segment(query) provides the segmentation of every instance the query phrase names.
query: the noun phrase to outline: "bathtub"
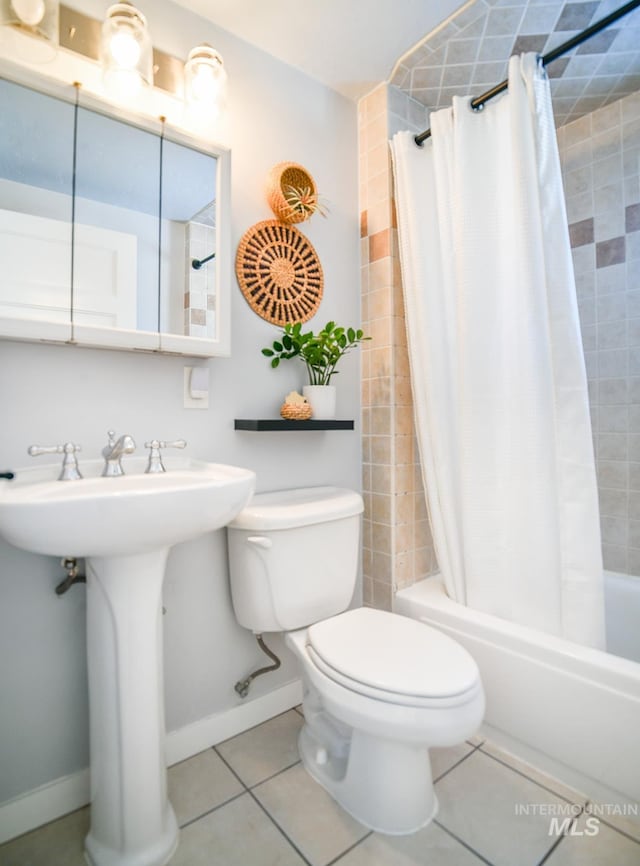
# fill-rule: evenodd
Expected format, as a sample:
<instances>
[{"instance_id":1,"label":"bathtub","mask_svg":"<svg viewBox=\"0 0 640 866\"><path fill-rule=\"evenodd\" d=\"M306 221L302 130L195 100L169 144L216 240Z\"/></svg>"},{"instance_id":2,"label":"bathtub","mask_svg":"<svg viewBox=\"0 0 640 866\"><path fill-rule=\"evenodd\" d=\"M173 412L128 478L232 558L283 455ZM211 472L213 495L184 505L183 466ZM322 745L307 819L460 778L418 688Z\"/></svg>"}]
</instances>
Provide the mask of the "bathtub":
<instances>
[{"instance_id":1,"label":"bathtub","mask_svg":"<svg viewBox=\"0 0 640 866\"><path fill-rule=\"evenodd\" d=\"M467 608L449 599L439 576L430 577L396 593L394 611L439 628L466 647L479 665L487 702L483 732L516 755L557 776L595 799L640 802L640 579L616 574L605 574L607 637L608 653L589 648Z\"/></svg>"}]
</instances>

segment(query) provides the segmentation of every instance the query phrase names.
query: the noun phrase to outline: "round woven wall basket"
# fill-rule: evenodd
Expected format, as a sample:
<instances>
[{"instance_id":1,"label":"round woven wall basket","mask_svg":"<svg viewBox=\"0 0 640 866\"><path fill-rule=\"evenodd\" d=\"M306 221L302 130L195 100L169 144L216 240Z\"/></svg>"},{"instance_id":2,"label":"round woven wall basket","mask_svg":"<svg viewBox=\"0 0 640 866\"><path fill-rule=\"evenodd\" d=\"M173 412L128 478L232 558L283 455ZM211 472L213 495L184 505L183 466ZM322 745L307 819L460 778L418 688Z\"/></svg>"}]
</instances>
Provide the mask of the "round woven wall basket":
<instances>
[{"instance_id":1,"label":"round woven wall basket","mask_svg":"<svg viewBox=\"0 0 640 866\"><path fill-rule=\"evenodd\" d=\"M313 178L302 165L291 162L282 162L273 166L267 177L266 193L268 203L275 215L280 221L288 223L299 223L307 220L312 216L314 211L303 208L299 209L293 207L287 200L286 195L289 189L293 188L300 193L308 191L307 195L312 199L317 199L317 188Z\"/></svg>"},{"instance_id":2,"label":"round woven wall basket","mask_svg":"<svg viewBox=\"0 0 640 866\"><path fill-rule=\"evenodd\" d=\"M305 236L292 226L276 220L266 220L251 227L241 239L236 256L236 274L242 293L253 310L265 320L282 327L287 323L304 322L311 318L319 307L323 293L324 279L321 265L315 249Z\"/></svg>"}]
</instances>

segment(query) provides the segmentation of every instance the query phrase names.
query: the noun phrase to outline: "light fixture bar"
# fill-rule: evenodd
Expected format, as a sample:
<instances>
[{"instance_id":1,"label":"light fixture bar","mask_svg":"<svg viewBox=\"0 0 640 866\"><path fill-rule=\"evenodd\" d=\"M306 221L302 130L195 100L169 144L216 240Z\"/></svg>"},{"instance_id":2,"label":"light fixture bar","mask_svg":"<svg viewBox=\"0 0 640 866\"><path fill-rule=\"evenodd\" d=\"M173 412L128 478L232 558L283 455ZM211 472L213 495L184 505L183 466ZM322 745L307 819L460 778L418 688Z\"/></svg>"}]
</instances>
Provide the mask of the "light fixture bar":
<instances>
[{"instance_id":1,"label":"light fixture bar","mask_svg":"<svg viewBox=\"0 0 640 866\"><path fill-rule=\"evenodd\" d=\"M60 9L59 40L60 47L96 61L100 60L100 42L102 22L61 4ZM178 58L153 48L153 60L154 86L173 95L182 96L184 76L184 62Z\"/></svg>"}]
</instances>

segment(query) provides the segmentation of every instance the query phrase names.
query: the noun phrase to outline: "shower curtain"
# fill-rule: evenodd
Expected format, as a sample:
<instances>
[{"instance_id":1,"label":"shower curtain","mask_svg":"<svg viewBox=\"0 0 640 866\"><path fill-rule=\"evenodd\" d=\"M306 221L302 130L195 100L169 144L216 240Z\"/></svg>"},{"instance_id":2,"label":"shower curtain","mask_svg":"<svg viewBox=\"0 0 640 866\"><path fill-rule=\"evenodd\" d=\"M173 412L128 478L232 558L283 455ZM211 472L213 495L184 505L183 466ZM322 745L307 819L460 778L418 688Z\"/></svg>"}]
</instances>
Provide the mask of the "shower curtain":
<instances>
[{"instance_id":1,"label":"shower curtain","mask_svg":"<svg viewBox=\"0 0 640 866\"><path fill-rule=\"evenodd\" d=\"M467 99L454 98L453 107L431 114L432 138L420 149L410 133L398 133L392 143L401 261L417 434L437 558L449 595L468 606L588 645L604 649L604 615L599 517L587 389L564 201L548 80L535 55L527 54L510 58L508 92L480 113L470 110Z\"/></svg>"}]
</instances>

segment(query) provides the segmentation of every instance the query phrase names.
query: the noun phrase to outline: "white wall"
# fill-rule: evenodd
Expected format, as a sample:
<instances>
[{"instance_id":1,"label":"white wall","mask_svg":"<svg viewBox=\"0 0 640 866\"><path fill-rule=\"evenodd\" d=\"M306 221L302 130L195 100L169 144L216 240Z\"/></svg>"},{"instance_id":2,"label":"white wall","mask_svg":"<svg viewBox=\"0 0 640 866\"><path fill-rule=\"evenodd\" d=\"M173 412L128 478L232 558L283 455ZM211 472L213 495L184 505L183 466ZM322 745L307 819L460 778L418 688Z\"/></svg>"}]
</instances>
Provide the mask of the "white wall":
<instances>
[{"instance_id":1,"label":"white wall","mask_svg":"<svg viewBox=\"0 0 640 866\"><path fill-rule=\"evenodd\" d=\"M259 490L328 483L361 488L359 432L269 433L234 432L233 418L274 416L286 391L303 384L303 367L291 363L273 372L259 351L275 336L274 328L255 316L232 281L232 357L207 361L211 369L212 392L209 411L183 410L183 366L192 362L179 358L11 342L0 342L0 469L27 465L27 445L80 441L86 458L99 456L108 428L132 434L140 446L147 438L186 438L191 456L245 466L257 471ZM331 206L330 216L301 226L318 251L325 272L325 296L314 326L334 318L347 325L359 322L356 106L297 71L164 0L137 3L148 16L156 46L184 58L192 46L206 40L222 52L229 75L230 145L232 149L232 232L234 253L241 236L254 222L271 217L263 195L264 178L272 164L289 158L308 167ZM57 560L26 554L0 542L0 803L49 781L83 768L88 761L84 589L80 585L59 599L53 591L62 574ZM172 551L165 583L165 653L167 725L170 731L241 703L232 689L234 682L262 661L252 636L235 624L228 594L225 534L221 531ZM339 376L339 417L359 417L359 356L348 355ZM273 642L285 654L284 668L254 684L252 698L295 677L295 666L277 638ZM104 2L83 2L82 10L99 18L104 12Z\"/></svg>"}]
</instances>

